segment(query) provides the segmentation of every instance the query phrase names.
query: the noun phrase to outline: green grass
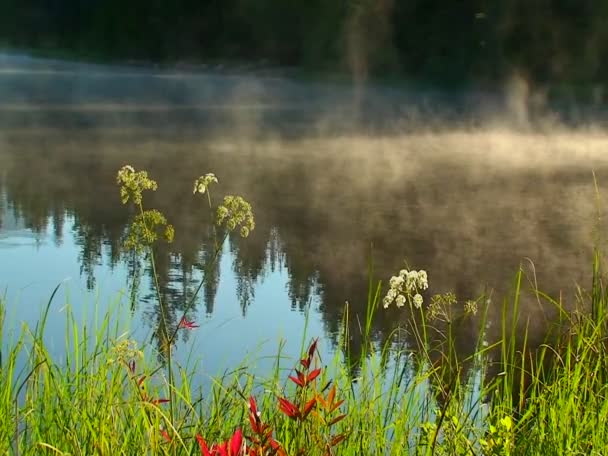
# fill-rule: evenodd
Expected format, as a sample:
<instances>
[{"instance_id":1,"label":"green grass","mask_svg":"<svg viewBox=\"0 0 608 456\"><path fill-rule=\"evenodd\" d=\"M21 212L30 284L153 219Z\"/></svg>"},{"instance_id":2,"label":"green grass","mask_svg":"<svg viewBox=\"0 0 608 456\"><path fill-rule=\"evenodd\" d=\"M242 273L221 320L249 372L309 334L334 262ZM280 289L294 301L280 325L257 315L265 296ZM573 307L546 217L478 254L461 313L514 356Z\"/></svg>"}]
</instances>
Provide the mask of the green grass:
<instances>
[{"instance_id":1,"label":"green grass","mask_svg":"<svg viewBox=\"0 0 608 456\"><path fill-rule=\"evenodd\" d=\"M606 336L608 324L605 311L608 300L596 257L592 291L579 295L580 311L563 314L567 329L555 343L533 351L514 343L515 324L502 326L503 338L498 347L479 347L474 357L473 376L460 382L444 371L448 366L452 372L466 360L452 359L447 349L442 363L430 354L432 347L421 337L415 354L368 343L365 356L354 379L347 350L338 350L332 360L320 360L315 352L311 367L328 365L306 388L300 388L287 378L298 360L286 360L279 349L274 368L264 379L251 376L244 364L212 380L210 387L202 391L192 390L194 376L203 374L190 367L173 366L174 381L169 381L166 368L161 368L154 353L140 351L106 314L93 329L77 323L67 308L66 354L56 361L43 343L46 315L53 302L52 297L36 328L23 327L12 336L0 325L2 345L0 379L0 454L201 454L194 435L199 434L209 442L227 441L238 427L250 437L248 397L256 397L262 420L272 428L274 437L289 454L362 454L605 454L608 449L608 421ZM306 419L292 420L278 409L278 397L285 397L294 403L329 394L329 379L336 388L335 401L344 400L332 416L346 414L337 424L326 426L330 418L318 402ZM499 349L502 374L493 379L484 377L488 350ZM504 302L505 311L517 310L522 276L518 274L512 297ZM366 329L378 310L379 288L370 291ZM433 330L424 318L417 323L421 335ZM346 439L327 450L327 445L334 436L343 434ZM158 400L171 397L173 409ZM558 307L562 304L538 293ZM481 398L489 398L489 404L481 405ZM346 330L340 339L348 340Z\"/></svg>"}]
</instances>

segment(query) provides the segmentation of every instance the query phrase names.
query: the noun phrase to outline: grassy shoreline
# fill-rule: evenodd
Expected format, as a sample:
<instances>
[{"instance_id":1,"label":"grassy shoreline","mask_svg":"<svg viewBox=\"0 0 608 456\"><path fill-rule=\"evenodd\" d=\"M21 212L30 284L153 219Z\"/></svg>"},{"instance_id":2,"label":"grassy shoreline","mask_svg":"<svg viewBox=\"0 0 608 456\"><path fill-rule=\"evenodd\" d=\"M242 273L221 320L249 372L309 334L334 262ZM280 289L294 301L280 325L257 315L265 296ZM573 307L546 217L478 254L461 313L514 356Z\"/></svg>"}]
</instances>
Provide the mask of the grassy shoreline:
<instances>
[{"instance_id":1,"label":"grassy shoreline","mask_svg":"<svg viewBox=\"0 0 608 456\"><path fill-rule=\"evenodd\" d=\"M600 254L595 253L591 291L579 290L576 306L568 306L532 287L533 295L558 310L557 332L540 345L531 345L527 317L521 314L522 269L516 275L510 295L502 303L499 340L490 344L484 338L489 301L459 303L453 292L433 296L424 304L428 281L427 271L402 270L390 279L383 298L382 282L375 284L371 265L366 315L350 315L347 302L337 348L332 359L321 359L318 343L303 334L299 359L286 361L279 343L273 367L266 376L254 376L246 362L211 380L210 388L195 390L196 358L181 366L174 356L178 336L183 331L204 331L189 316L208 272L215 268L221 247L231 233L246 238L256 225L251 205L240 196L226 195L216 206L210 192L219 182L212 172L195 179L193 195L200 195L211 213L215 253L204 266L206 271L184 310L172 319L167 313L167 297L162 294L156 269L154 244L173 241L174 229L161 212L144 205L144 191L155 191L159 185L146 173L126 164L117 173L121 202L132 207L133 218L123 246L152 268L159 314L156 351L125 333L110 310L92 327L76 322L69 304L64 307L66 317L65 352L54 358L44 338L48 313L60 285L55 288L35 327L24 326L10 339L4 321L5 299L0 298L0 437L0 453L15 455L59 454L82 455L149 454L218 456L307 455L452 455L605 454L608 449L608 360L608 293L600 267ZM475 351L462 360L454 340L454 323L481 312ZM370 328L380 312L409 312L406 326L387 336L383 346L372 340ZM349 347L351 320L356 318L363 342L361 355L351 359ZM411 335L409 346L398 345L401 329Z\"/></svg>"},{"instance_id":2,"label":"grassy shoreline","mask_svg":"<svg viewBox=\"0 0 608 456\"><path fill-rule=\"evenodd\" d=\"M287 454L468 454L604 454L608 447L608 432L603 425L608 417L607 385L608 359L605 353L608 322L605 309L608 301L596 258L593 289L586 295L581 292L579 303L592 311L568 315L569 329L557 345L541 347L535 354L515 347L510 328L504 327L500 346L502 371L494 378L487 377L489 347L479 346L472 375L460 382L445 372L458 370L464 360L453 360L446 351L438 364L425 340L413 352L369 345L355 379L349 367L350 360L338 350L332 360L320 360L315 342L303 347L301 362L284 361L279 348L274 370L264 378L251 376L245 364L213 380L209 392L192 391L190 385L197 372L188 366L174 366L173 376L180 381L170 381L165 369L149 351L142 351L136 342L113 331L111 314L106 315L97 328L78 327L68 312L65 363L53 359L42 339L48 306L36 328L23 327L16 340L2 351L0 374L0 440L1 454L202 454L197 437L209 442L225 442L240 428L251 452L256 438L249 421L251 396L256 402L260 420L272 430L272 437ZM370 293L368 320L379 311L379 292ZM506 309L516 307L520 289L517 281L513 301L503 303ZM318 398L306 415L296 416L312 399ZM551 369L543 368L543 358L552 354ZM197 330L194 322L187 322L180 330ZM17 372L19 359L27 359L24 370ZM423 318L420 335L431 329ZM6 341L7 329L0 324L0 337ZM253 454L273 454L270 447ZM303 386L287 376L305 380ZM339 435L344 437L334 445L330 445ZM296 406L291 410L281 399ZM521 395L512 394L519 387ZM333 425L327 424L342 415Z\"/></svg>"}]
</instances>

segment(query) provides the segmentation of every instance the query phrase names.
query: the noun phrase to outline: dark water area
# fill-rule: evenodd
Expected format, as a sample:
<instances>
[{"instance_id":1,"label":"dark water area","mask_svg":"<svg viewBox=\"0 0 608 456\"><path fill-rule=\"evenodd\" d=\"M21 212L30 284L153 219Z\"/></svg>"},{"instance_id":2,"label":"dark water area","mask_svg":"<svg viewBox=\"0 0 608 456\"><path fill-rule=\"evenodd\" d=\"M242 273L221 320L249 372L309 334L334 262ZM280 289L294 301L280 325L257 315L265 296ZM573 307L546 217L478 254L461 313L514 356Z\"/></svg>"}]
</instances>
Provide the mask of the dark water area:
<instances>
[{"instance_id":1,"label":"dark water area","mask_svg":"<svg viewBox=\"0 0 608 456\"><path fill-rule=\"evenodd\" d=\"M608 137L601 128L513 128L513 116L521 124L521 113L494 113L483 127L472 122L448 123L461 110L473 119L490 106L501 106L492 96L476 111L464 95L456 102L379 87L359 91L347 86L297 81L282 77L187 73L89 66L5 58L0 64L0 287L7 290L7 320L17 329L22 321L34 323L55 285L70 275L66 300L75 309L87 306L116 307L121 318L131 318L141 338L153 341L161 318L150 287L150 270L144 268L134 306L129 306L129 287L132 282L133 258L121 248L131 214L120 202L115 172L124 164L147 170L160 186L156 193L146 194L145 205L160 209L175 228L175 242L159 246L157 257L159 280L174 325L191 297L214 248L205 200L191 193L195 178L213 171L221 181L212 194L217 203L223 194L240 194L252 203L257 227L247 240L230 236L221 252L217 269L206 282L189 318L202 323L196 341L182 340L207 357L211 372L238 362L264 340L269 341L265 354L274 354L280 338L286 338L296 352L306 325L310 336L322 336L328 348L335 347L342 328L345 302L349 302L350 350L356 355L361 349L361 327L366 312L370 263L374 264L374 278L386 281L406 264L428 272L430 286L423 296L452 291L461 302L481 297L488 303L488 340L499 336L503 302L521 265L525 272L520 324L529 327L531 342L542 340L556 312L529 292L534 284L572 309L577 285L590 288L593 246L604 246L606 186L608 182ZM392 308L379 310L372 328L373 339L380 343L409 319L408 310ZM459 321L455 333L457 347L465 357L476 348L480 315ZM63 341L62 302L50 317L49 336L58 348ZM432 119L420 106L445 112L452 112Z\"/></svg>"}]
</instances>

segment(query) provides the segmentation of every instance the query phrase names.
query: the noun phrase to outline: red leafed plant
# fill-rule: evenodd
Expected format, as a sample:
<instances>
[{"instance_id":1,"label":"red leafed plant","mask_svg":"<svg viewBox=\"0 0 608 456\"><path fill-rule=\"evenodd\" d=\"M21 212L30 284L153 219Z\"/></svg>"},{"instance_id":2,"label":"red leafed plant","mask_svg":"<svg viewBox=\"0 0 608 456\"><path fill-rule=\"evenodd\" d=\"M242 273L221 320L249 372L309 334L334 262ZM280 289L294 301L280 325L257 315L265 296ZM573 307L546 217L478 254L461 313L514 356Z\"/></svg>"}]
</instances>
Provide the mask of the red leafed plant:
<instances>
[{"instance_id":1,"label":"red leafed plant","mask_svg":"<svg viewBox=\"0 0 608 456\"><path fill-rule=\"evenodd\" d=\"M321 389L317 384L321 377L322 369L315 366L318 357L317 340L314 340L308 349L306 356L300 360L301 369L296 369L296 374L288 377L296 387L293 399L282 396L278 397L278 408L289 420L280 429L289 431L285 435L288 447L281 445L273 436L273 428L262 420L255 398L251 395L248 402L248 416L251 432L244 435L239 427L226 442L209 445L199 433L195 437L201 450L201 456L287 456L286 447L291 455L306 456L314 445L315 453L320 450L324 456L334 456L336 447L348 437L349 432L335 432L334 426L341 422L347 415L339 410L345 400L338 399L336 385L329 381ZM171 442L171 436L161 428L161 435L167 442ZM137 383L141 383L145 377L141 377ZM154 402L165 402L161 399Z\"/></svg>"},{"instance_id":2,"label":"red leafed plant","mask_svg":"<svg viewBox=\"0 0 608 456\"><path fill-rule=\"evenodd\" d=\"M301 433L300 443L310 444L311 440L315 442L317 448L322 447L325 455L334 455L333 448L346 439L348 435L346 432L340 433L332 433L332 427L344 419L347 414L340 413L339 409L344 401L336 399L337 387L328 382L323 388L319 389L317 382L323 369L314 366L318 353L317 344L319 339L315 339L309 347L305 357L300 360L301 369L295 369L295 374L288 377L296 386L295 400L291 401L285 397L278 397L279 410L289 418L299 423L296 432ZM307 451L301 446L297 454L305 455ZM327 396L323 394L329 389Z\"/></svg>"},{"instance_id":3,"label":"red leafed plant","mask_svg":"<svg viewBox=\"0 0 608 456\"><path fill-rule=\"evenodd\" d=\"M253 434L249 439L251 443L247 454L250 456L286 456L286 453L281 446L272 436L273 429L261 420L261 415L257 408L255 398L251 395L249 402L249 418L251 429Z\"/></svg>"},{"instance_id":4,"label":"red leafed plant","mask_svg":"<svg viewBox=\"0 0 608 456\"><path fill-rule=\"evenodd\" d=\"M197 434L196 439L200 448L202 456L246 456L246 447L241 429L237 429L231 438L227 441L221 444L214 444L209 447L204 439L201 435Z\"/></svg>"}]
</instances>

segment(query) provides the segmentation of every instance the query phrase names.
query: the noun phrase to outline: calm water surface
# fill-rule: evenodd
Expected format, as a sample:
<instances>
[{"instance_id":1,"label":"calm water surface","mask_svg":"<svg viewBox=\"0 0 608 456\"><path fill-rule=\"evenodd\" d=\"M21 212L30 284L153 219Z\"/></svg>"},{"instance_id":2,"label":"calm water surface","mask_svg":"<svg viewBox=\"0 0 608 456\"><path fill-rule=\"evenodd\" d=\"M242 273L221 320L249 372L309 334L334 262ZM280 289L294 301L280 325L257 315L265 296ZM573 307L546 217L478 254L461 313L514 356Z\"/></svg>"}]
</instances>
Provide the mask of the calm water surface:
<instances>
[{"instance_id":1,"label":"calm water surface","mask_svg":"<svg viewBox=\"0 0 608 456\"><path fill-rule=\"evenodd\" d=\"M5 56L0 61L0 286L8 294L7 325L17 330L23 321L34 325L56 284L65 281L51 309L46 340L60 357L65 338L65 316L68 304L79 321L93 322L108 309L143 342L154 344L161 317L153 296L149 269L142 269L139 290L131 304L133 258L121 248L131 213L120 202L114 174L124 164L147 169L160 185L157 193L146 195L146 205L160 209L176 229L175 243L158 248L159 281L174 325L191 298L206 263L213 254L213 238L204 199L192 194L192 183L197 176L213 171L221 181L212 194L216 201L224 194L240 194L253 204L257 227L248 239L228 238L221 250L218 267L205 284L188 316L202 328L184 333L179 356L200 358L209 373L236 366L250 353L263 371L273 362L259 358L276 354L280 339L287 342L286 353L297 354L305 328L309 337L322 336L326 353L331 352L340 331L346 300L350 307L350 349L356 354L360 349L359 322L364 320L370 260L376 278L387 279L406 263L429 272L431 294L453 291L461 301L490 295L489 320L498 328L502 302L521 263L530 281L570 306L576 285L589 286L593 245L604 243L605 188L608 181L608 136L599 128L573 132L557 128L511 130L499 122L478 125L450 124L441 128L413 128L412 108L434 101L452 113L474 111L477 98L446 100L377 87L358 90L339 85L299 82L276 76L200 73L78 65ZM526 296L522 312L539 339L552 315L548 307ZM374 339L381 341L408 316L391 308L380 312L373 326ZM474 348L477 320L471 319L459 323L456 343L465 354ZM599 196L595 193L593 171L598 182Z\"/></svg>"}]
</instances>

